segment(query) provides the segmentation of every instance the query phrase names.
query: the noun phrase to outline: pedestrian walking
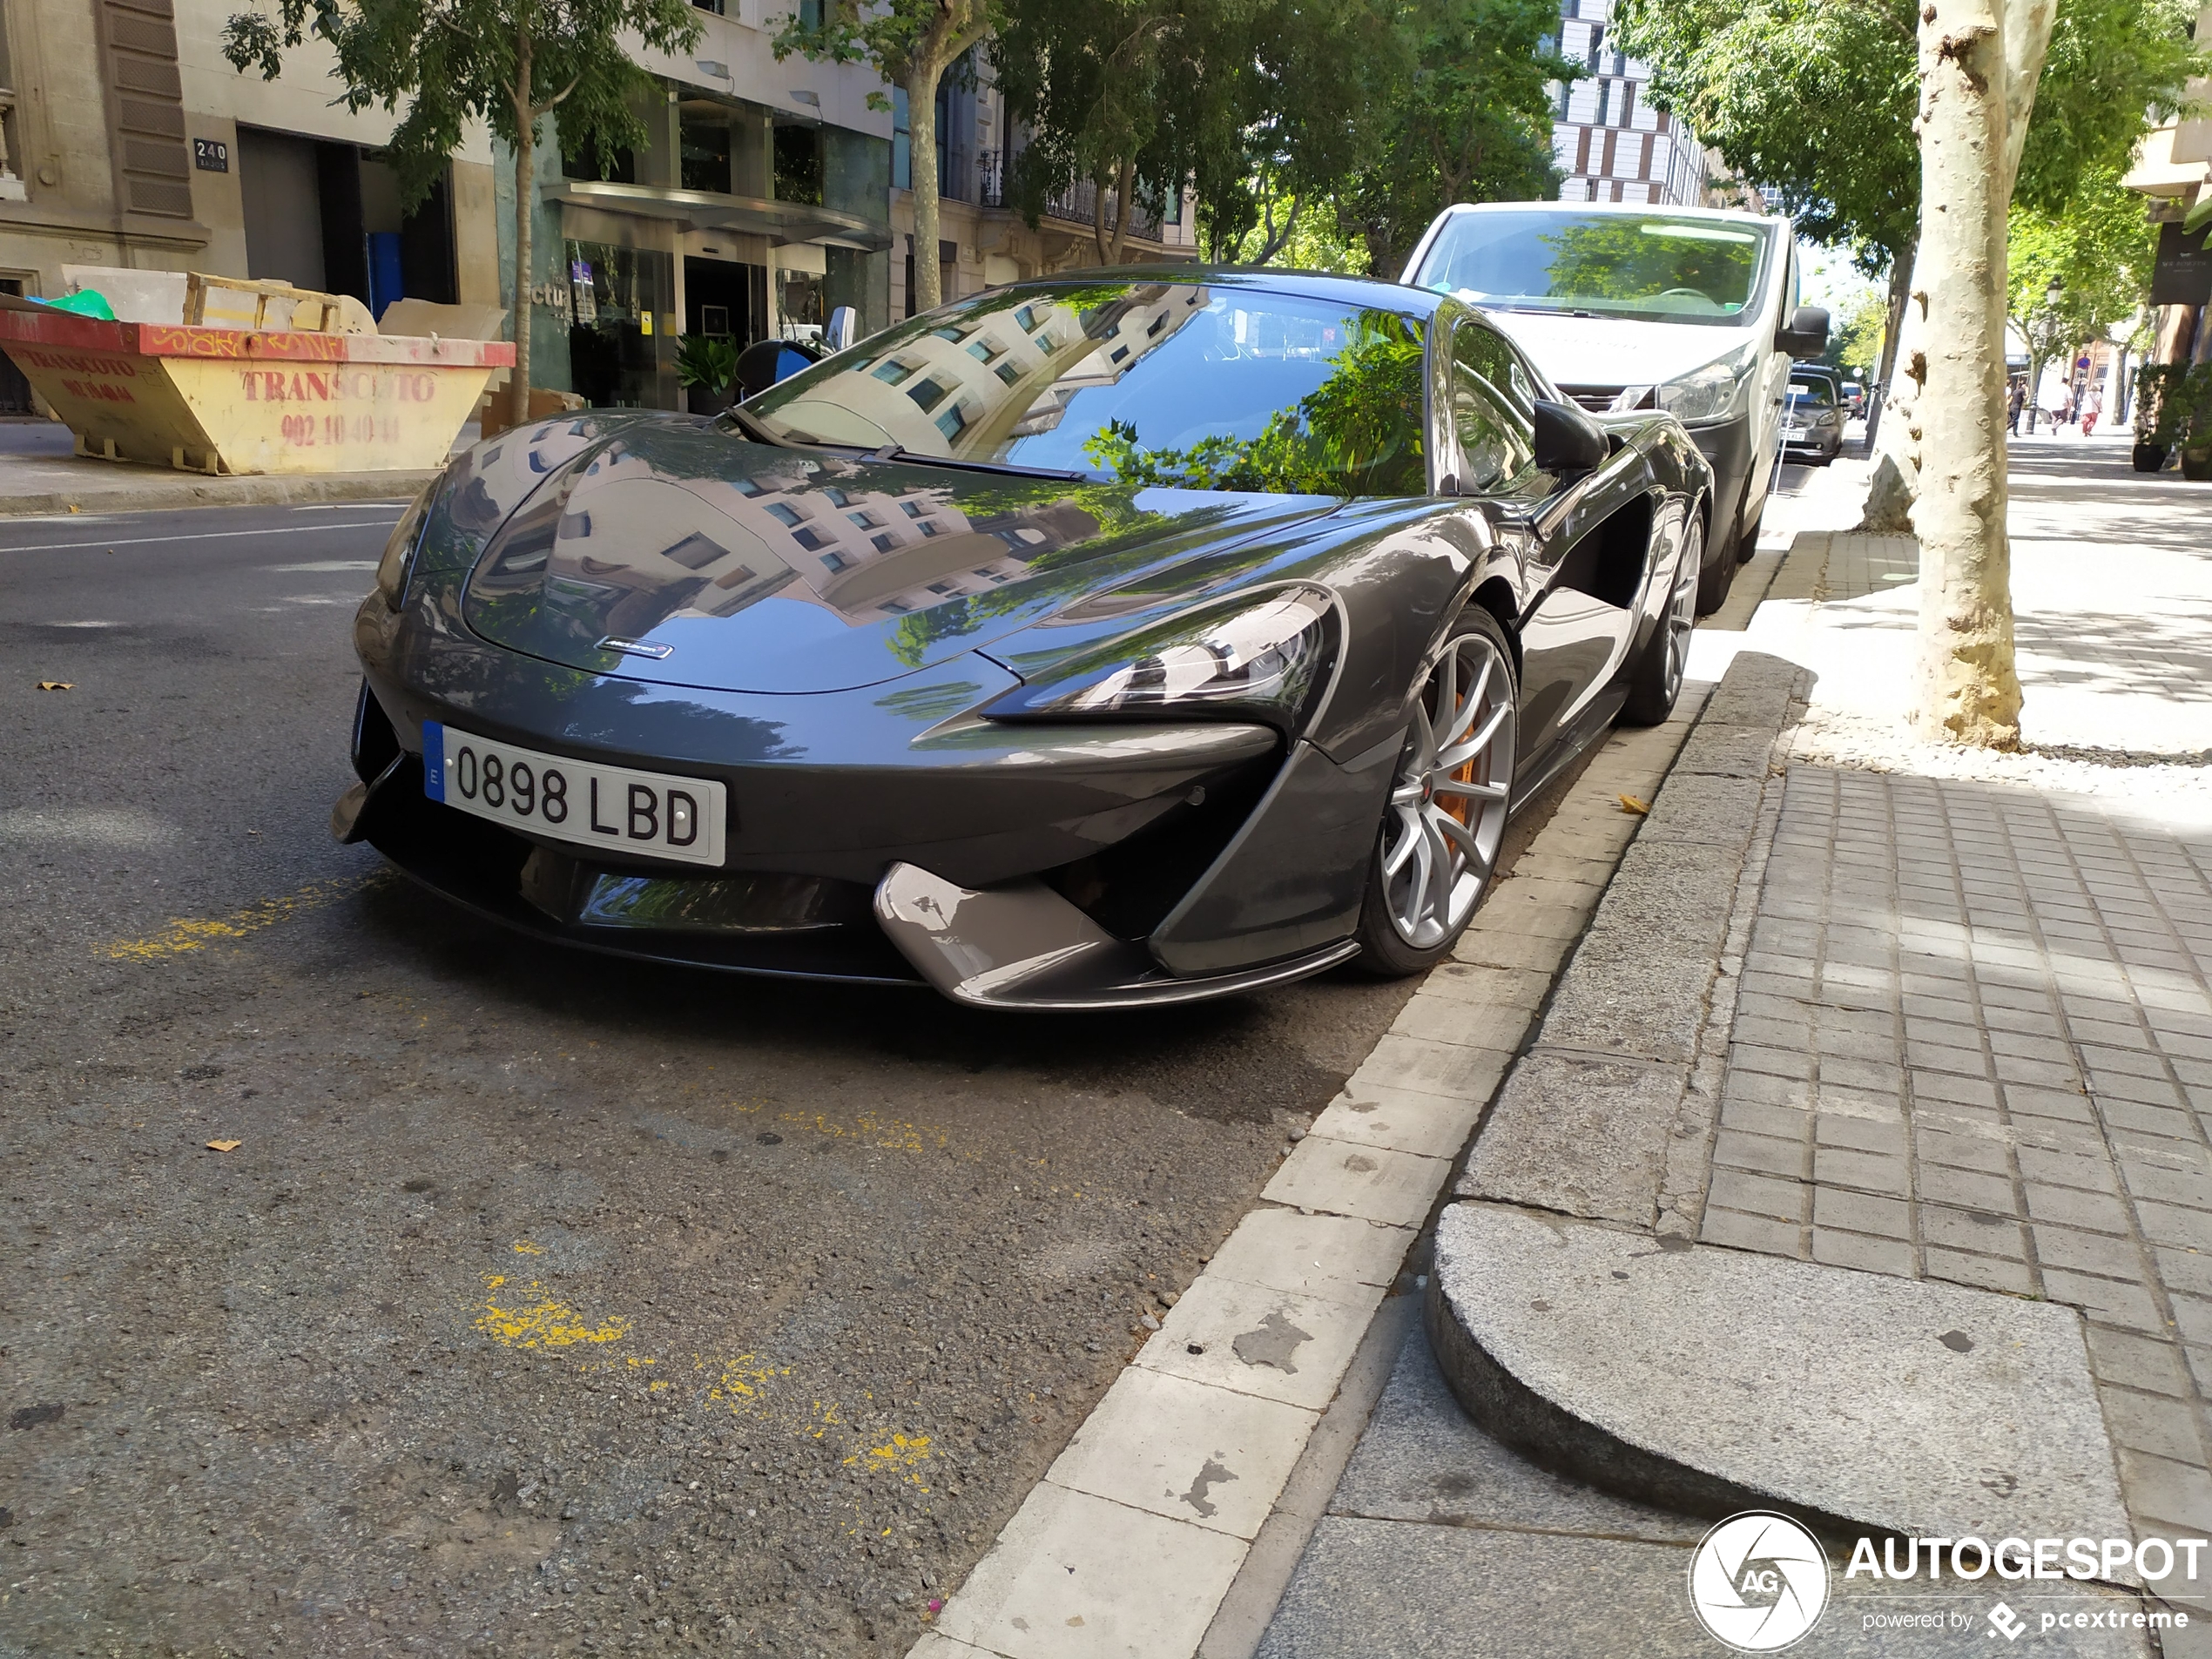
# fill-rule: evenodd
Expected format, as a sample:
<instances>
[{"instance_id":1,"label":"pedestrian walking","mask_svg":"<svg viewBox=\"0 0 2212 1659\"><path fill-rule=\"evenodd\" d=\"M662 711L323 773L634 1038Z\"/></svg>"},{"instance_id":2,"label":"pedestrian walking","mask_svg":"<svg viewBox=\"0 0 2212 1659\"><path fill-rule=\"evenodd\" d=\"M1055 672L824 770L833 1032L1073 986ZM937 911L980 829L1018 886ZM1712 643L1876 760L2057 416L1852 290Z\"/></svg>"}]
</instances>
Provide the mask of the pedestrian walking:
<instances>
[{"instance_id":1,"label":"pedestrian walking","mask_svg":"<svg viewBox=\"0 0 2212 1659\"><path fill-rule=\"evenodd\" d=\"M2102 414L2102 394L2092 392L2081 414L2081 434L2086 438L2091 435Z\"/></svg>"},{"instance_id":2,"label":"pedestrian walking","mask_svg":"<svg viewBox=\"0 0 2212 1659\"><path fill-rule=\"evenodd\" d=\"M2020 421L2026 399L2026 389L2024 381L2014 381L2012 385L2008 398L2008 433L2017 435L2020 429Z\"/></svg>"}]
</instances>

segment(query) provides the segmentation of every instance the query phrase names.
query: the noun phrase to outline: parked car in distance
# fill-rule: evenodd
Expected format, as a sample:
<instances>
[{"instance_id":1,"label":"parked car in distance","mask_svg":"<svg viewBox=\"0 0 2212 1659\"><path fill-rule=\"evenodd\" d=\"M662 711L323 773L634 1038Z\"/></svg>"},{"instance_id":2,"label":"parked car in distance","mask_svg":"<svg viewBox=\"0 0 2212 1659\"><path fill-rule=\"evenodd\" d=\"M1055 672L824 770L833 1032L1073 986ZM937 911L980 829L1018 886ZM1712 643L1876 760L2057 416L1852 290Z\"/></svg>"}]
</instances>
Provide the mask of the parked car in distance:
<instances>
[{"instance_id":1,"label":"parked car in distance","mask_svg":"<svg viewBox=\"0 0 2212 1659\"><path fill-rule=\"evenodd\" d=\"M1836 372L1822 366L1800 363L1791 371L1784 407L1783 432L1784 452L1824 466L1834 461L1842 446L1846 411L1842 383Z\"/></svg>"},{"instance_id":2,"label":"parked car in distance","mask_svg":"<svg viewBox=\"0 0 2212 1659\"><path fill-rule=\"evenodd\" d=\"M1854 380L1845 380L1841 383L1847 419L1862 420L1865 417L1866 391L1863 383Z\"/></svg>"},{"instance_id":3,"label":"parked car in distance","mask_svg":"<svg viewBox=\"0 0 2212 1659\"><path fill-rule=\"evenodd\" d=\"M1676 414L1716 473L1716 508L1696 601L1700 615L1716 610L1757 539L1761 516L1778 465L1786 380L1791 360L1814 357L1826 348L1830 320L1824 309L1800 305L1792 223L1788 219L1710 209L1571 202L1455 204L1434 219L1410 256L1401 280L1477 305L1577 403L1598 415L1657 408Z\"/></svg>"},{"instance_id":4,"label":"parked car in distance","mask_svg":"<svg viewBox=\"0 0 2212 1659\"><path fill-rule=\"evenodd\" d=\"M1683 683L1713 475L1677 420L1658 408L1599 421L1568 402L1484 316L1453 299L1379 280L1151 266L1019 284L953 302L791 372L716 421L601 409L517 429L455 460L396 528L354 636L365 677L353 732L356 775L333 824L455 902L543 940L671 963L824 981L924 984L970 1006L1035 1009L1147 1006L1252 990L1343 964L1401 976L1445 959L1487 889L1508 815L1613 725L1666 720Z\"/></svg>"}]
</instances>

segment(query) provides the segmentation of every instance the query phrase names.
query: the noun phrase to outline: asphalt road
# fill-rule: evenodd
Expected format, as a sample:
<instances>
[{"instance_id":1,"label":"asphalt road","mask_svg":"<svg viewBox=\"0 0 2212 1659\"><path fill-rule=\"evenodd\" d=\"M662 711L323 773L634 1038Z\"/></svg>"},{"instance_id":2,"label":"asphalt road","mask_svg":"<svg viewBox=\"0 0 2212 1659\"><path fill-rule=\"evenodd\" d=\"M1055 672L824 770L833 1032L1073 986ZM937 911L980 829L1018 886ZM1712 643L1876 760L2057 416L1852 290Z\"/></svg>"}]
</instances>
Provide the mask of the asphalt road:
<instances>
[{"instance_id":1,"label":"asphalt road","mask_svg":"<svg viewBox=\"0 0 2212 1659\"><path fill-rule=\"evenodd\" d=\"M0 935L0 1246L16 1265L0 1282L0 1653L683 1652L900 1654L936 1595L970 1566L1145 1335L1143 1320L1185 1285L1412 990L1341 975L1192 1009L1084 1018L981 1016L919 992L840 991L653 969L528 945L452 911L327 837L355 685L347 626L397 508L354 505L0 523L0 874L14 920Z\"/></svg>"}]
</instances>

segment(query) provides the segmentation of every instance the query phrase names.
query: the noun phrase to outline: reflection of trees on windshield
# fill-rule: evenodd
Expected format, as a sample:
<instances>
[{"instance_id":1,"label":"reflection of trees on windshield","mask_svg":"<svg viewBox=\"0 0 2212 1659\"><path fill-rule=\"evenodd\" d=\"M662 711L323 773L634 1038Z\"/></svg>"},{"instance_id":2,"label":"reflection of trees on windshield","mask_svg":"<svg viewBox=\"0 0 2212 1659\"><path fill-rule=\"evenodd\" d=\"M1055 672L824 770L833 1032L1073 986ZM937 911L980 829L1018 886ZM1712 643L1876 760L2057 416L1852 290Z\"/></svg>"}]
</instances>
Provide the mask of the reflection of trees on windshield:
<instances>
[{"instance_id":1,"label":"reflection of trees on windshield","mask_svg":"<svg viewBox=\"0 0 2212 1659\"><path fill-rule=\"evenodd\" d=\"M1555 252L1549 267L1550 293L1556 298L1588 298L1603 300L1649 300L1679 289L1690 289L1716 309L1740 309L1749 293L1758 250L1756 240L1723 240L1652 232L1644 220L1624 219L1617 221L1575 224L1542 238ZM1689 308L1699 306L1693 295L1674 295Z\"/></svg>"},{"instance_id":2,"label":"reflection of trees on windshield","mask_svg":"<svg viewBox=\"0 0 2212 1659\"><path fill-rule=\"evenodd\" d=\"M1330 377L1291 409L1278 410L1257 437L1212 435L1184 449L1145 448L1136 427L1116 420L1084 442L1085 455L1097 466L1123 482L1186 489L1352 496L1423 494L1427 489L1424 452L1423 343L1418 323L1397 313L1367 310L1345 320L1347 344L1329 360Z\"/></svg>"}]
</instances>

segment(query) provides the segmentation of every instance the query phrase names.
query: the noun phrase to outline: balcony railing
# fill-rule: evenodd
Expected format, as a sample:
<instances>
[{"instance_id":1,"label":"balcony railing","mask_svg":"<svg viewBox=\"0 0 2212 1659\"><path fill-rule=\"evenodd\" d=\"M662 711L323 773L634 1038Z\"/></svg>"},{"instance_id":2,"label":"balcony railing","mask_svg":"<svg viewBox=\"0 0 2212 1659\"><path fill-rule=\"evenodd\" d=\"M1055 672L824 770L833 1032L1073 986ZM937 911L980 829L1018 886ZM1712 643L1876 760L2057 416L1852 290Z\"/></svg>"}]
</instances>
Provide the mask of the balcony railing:
<instances>
[{"instance_id":1,"label":"balcony railing","mask_svg":"<svg viewBox=\"0 0 2212 1659\"><path fill-rule=\"evenodd\" d=\"M1092 226L1096 221L1099 188L1090 181L1081 182L1048 199L1043 211L1048 216ZM1129 217L1128 233L1141 239L1160 241L1163 229L1160 212L1140 203L1134 205ZM1110 233L1119 226L1121 206L1117 191L1108 191L1104 224Z\"/></svg>"},{"instance_id":2,"label":"balcony railing","mask_svg":"<svg viewBox=\"0 0 2212 1659\"><path fill-rule=\"evenodd\" d=\"M978 201L981 206L989 209L1004 207L1002 158L1000 151L986 150L979 152L977 158Z\"/></svg>"}]
</instances>

